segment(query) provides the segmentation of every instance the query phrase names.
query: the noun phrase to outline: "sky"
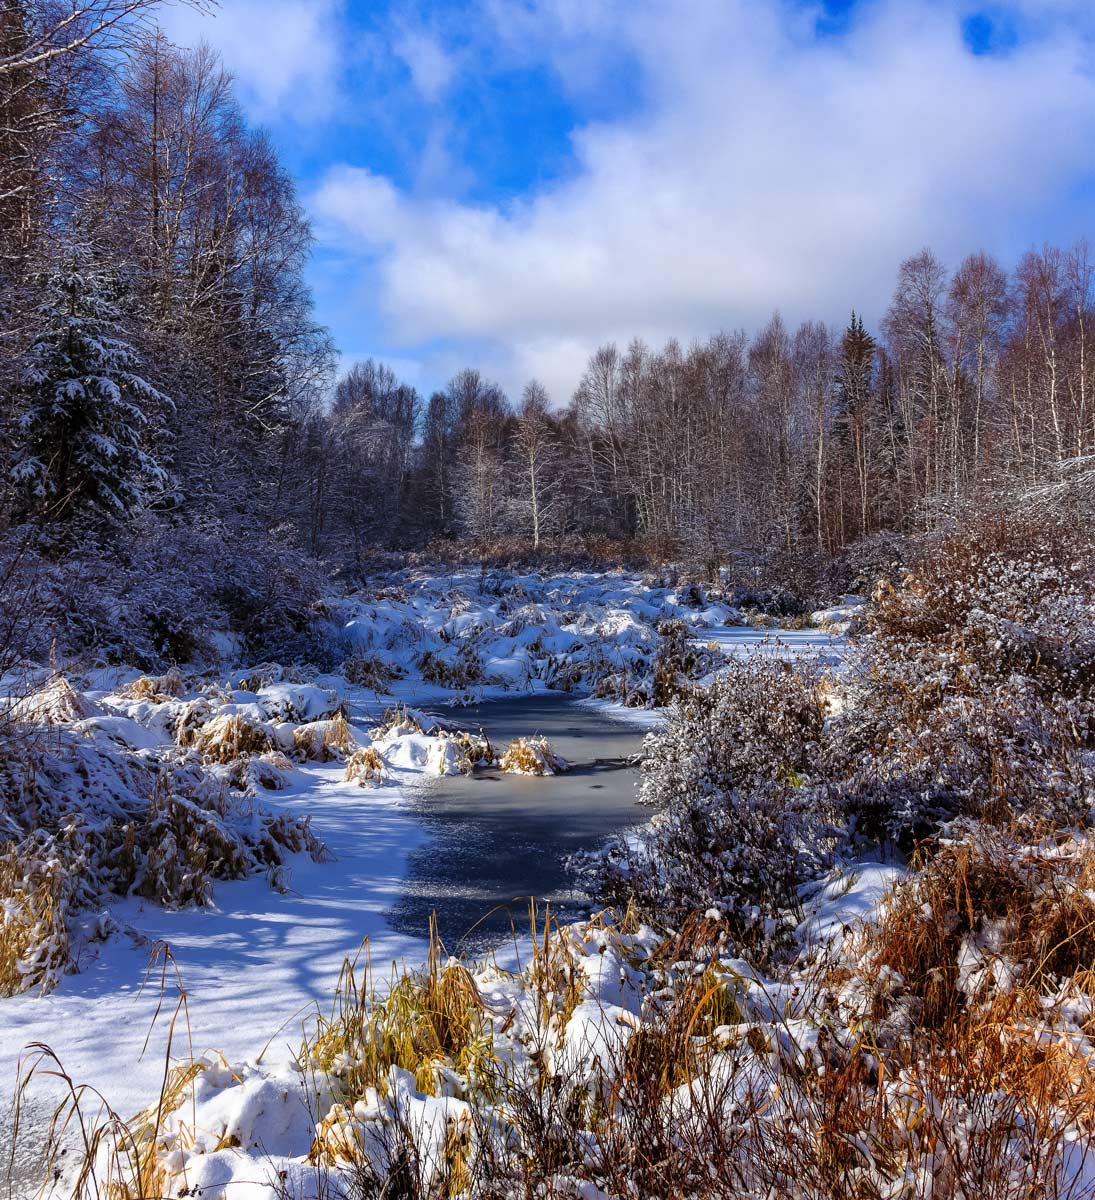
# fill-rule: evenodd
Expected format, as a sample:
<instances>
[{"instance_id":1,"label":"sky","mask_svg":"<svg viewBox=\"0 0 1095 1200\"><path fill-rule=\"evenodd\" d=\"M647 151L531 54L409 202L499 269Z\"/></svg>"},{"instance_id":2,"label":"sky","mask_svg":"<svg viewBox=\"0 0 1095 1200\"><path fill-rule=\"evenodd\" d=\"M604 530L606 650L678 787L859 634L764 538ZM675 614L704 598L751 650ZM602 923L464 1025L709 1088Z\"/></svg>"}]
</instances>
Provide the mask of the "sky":
<instances>
[{"instance_id":1,"label":"sky","mask_svg":"<svg viewBox=\"0 0 1095 1200\"><path fill-rule=\"evenodd\" d=\"M206 40L222 53L249 119L268 128L297 184L318 240L309 273L319 319L331 328L344 361L377 357L426 394L463 366L476 366L515 397L530 377L542 380L556 404L566 404L592 351L607 341L689 342L726 329L757 329L778 309L790 325L812 318L842 326L853 308L875 326L884 314L901 260L928 245L952 267L971 251L988 250L1010 266L1031 245L1095 236L1095 0L390 0L226 0L209 16L180 4L164 10L163 27L181 45Z\"/></svg>"}]
</instances>

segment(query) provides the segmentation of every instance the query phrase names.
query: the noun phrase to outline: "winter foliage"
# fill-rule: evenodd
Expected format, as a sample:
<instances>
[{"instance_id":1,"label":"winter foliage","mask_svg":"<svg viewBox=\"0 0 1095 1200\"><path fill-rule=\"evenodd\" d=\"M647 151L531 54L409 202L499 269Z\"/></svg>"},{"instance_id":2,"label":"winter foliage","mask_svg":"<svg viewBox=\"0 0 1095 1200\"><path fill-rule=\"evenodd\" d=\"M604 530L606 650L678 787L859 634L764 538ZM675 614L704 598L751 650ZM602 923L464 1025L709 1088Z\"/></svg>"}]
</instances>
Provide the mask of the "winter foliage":
<instances>
[{"instance_id":1,"label":"winter foliage","mask_svg":"<svg viewBox=\"0 0 1095 1200\"><path fill-rule=\"evenodd\" d=\"M44 282L45 300L35 315L40 331L28 352L19 390L18 454L11 467L12 478L36 508L59 518L87 504L118 518L147 505L153 496L166 490L169 477L151 454L168 400L139 374L137 354L120 336L120 315L109 294L109 284L87 248L78 248L71 261Z\"/></svg>"},{"instance_id":2,"label":"winter foliage","mask_svg":"<svg viewBox=\"0 0 1095 1200\"><path fill-rule=\"evenodd\" d=\"M312 236L293 181L264 132L250 128L217 54L173 45L154 24L155 0L6 1L0 22L0 1004L25 1006L121 940L126 903L210 909L226 881L261 875L284 896L296 854L338 858L313 835L306 809L333 794L366 819L432 776L530 790L569 766L543 736L498 745L470 723L427 715L423 706L553 691L648 720L639 791L651 819L573 865L598 915L562 928L536 911L512 969L450 957L431 928L427 961L377 981L367 954L346 964L333 998L311 995L305 1039L290 1059L237 1063L168 1046L162 1093L133 1121L91 1118L76 1086L44 1135L51 1186L82 1200L152 1196L625 1200L641 1197L1073 1198L1095 1196L1095 848L1095 357L1090 350L1095 272L1086 243L1029 251L1009 269L980 252L949 268L926 249L904 260L877 330L855 312L842 331L815 321L717 335L691 345L600 347L566 398L530 380L517 401L471 366L425 397L372 358L335 370L334 346L315 321L305 277Z\"/></svg>"}]
</instances>

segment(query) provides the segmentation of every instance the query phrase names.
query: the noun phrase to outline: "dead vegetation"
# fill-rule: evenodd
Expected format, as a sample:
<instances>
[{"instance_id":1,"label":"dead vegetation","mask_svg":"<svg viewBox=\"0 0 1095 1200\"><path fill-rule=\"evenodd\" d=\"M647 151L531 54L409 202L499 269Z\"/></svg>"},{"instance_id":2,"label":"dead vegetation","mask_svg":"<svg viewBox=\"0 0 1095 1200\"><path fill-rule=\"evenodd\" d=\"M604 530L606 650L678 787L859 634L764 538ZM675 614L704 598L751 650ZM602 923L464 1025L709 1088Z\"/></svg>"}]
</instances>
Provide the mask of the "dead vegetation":
<instances>
[{"instance_id":1,"label":"dead vegetation","mask_svg":"<svg viewBox=\"0 0 1095 1200\"><path fill-rule=\"evenodd\" d=\"M465 690L483 682L483 667L475 648L464 642L453 654L427 650L419 657L417 665L425 682L455 690Z\"/></svg>"},{"instance_id":2,"label":"dead vegetation","mask_svg":"<svg viewBox=\"0 0 1095 1200\"><path fill-rule=\"evenodd\" d=\"M229 789L192 755L166 754L159 760L100 745L63 727L54 727L49 737L7 735L0 754L0 791L4 792L0 829L0 992L53 987L87 940L110 932L110 917L92 920L110 897L135 894L168 906L210 903L215 880L238 878L280 865L287 854L306 851L318 856L324 852L306 822L266 810ZM240 747L235 757L224 755L230 768L281 774L287 762L274 751L257 757ZM234 730L220 729L238 748L241 743Z\"/></svg>"},{"instance_id":3,"label":"dead vegetation","mask_svg":"<svg viewBox=\"0 0 1095 1200\"><path fill-rule=\"evenodd\" d=\"M825 1015L836 1001L822 968L800 977L793 1000L780 1002L759 981L721 965L673 961L673 946L656 946L628 916L559 929L534 915L530 959L511 982L495 968L450 959L435 935L422 969L396 973L384 989L374 983L367 950L344 968L335 1002L300 1051L316 1135L290 1158L240 1147L237 1180L311 1180L321 1194L436 1200L501 1200L505 1197L726 1200L762 1196L769 1200L974 1200L1087 1200L1095 1137L1095 1092L1089 1052L1082 1039L1035 1019L1025 1022L997 1004L969 1019L887 1046L868 1027L842 1026ZM82 1152L64 1174L65 1189L84 1200L175 1194L192 1186L185 1164L203 1115L189 1097L196 1076L213 1069L232 1087L228 1067L203 1058L169 1070L158 1102L128 1124L106 1109L87 1119L98 1098L71 1086L62 1118L81 1130ZM605 956L635 987L626 1011L598 996L596 963ZM43 1048L36 1070L56 1067Z\"/></svg>"},{"instance_id":4,"label":"dead vegetation","mask_svg":"<svg viewBox=\"0 0 1095 1200\"><path fill-rule=\"evenodd\" d=\"M140 675L123 688L120 694L130 699L147 700L156 703L162 703L174 698L180 698L184 693L184 682L181 674L177 668L172 667L165 674L158 676Z\"/></svg>"},{"instance_id":5,"label":"dead vegetation","mask_svg":"<svg viewBox=\"0 0 1095 1200\"><path fill-rule=\"evenodd\" d=\"M499 759L499 768L506 773L539 776L552 775L566 771L568 763L554 751L546 737L538 736L517 738L510 743Z\"/></svg>"},{"instance_id":6,"label":"dead vegetation","mask_svg":"<svg viewBox=\"0 0 1095 1200\"><path fill-rule=\"evenodd\" d=\"M195 731L189 743L201 756L203 761L210 764L227 764L246 755L262 755L278 749L268 725L248 719L243 714L221 714L214 717Z\"/></svg>"},{"instance_id":7,"label":"dead vegetation","mask_svg":"<svg viewBox=\"0 0 1095 1200\"><path fill-rule=\"evenodd\" d=\"M855 949L857 964L853 978L866 986L865 1016L890 1037L915 1031L945 1031L1006 1009L1011 1020L1029 1020L1042 1014L1044 996L1090 995L1091 968L1095 960L1095 849L1085 837L1046 830L1034 843L1012 831L977 822L936 846L921 847L914 862L914 873L886 905L878 922L864 926Z\"/></svg>"},{"instance_id":8,"label":"dead vegetation","mask_svg":"<svg viewBox=\"0 0 1095 1200\"><path fill-rule=\"evenodd\" d=\"M375 655L357 653L348 657L343 661L340 671L343 676L350 684L367 688L382 694L388 691L392 682L402 677L403 672Z\"/></svg>"},{"instance_id":9,"label":"dead vegetation","mask_svg":"<svg viewBox=\"0 0 1095 1200\"><path fill-rule=\"evenodd\" d=\"M371 787L383 782L388 778L388 770L382 755L372 746L356 748L346 761L344 779L348 782L356 782L362 787Z\"/></svg>"},{"instance_id":10,"label":"dead vegetation","mask_svg":"<svg viewBox=\"0 0 1095 1200\"><path fill-rule=\"evenodd\" d=\"M303 758L321 762L345 759L353 755L358 745L348 721L342 713L338 713L328 720L311 722L297 726L293 732L295 753Z\"/></svg>"},{"instance_id":11,"label":"dead vegetation","mask_svg":"<svg viewBox=\"0 0 1095 1200\"><path fill-rule=\"evenodd\" d=\"M68 898L60 863L28 857L13 841L0 847L0 996L7 997L35 988L47 992L70 966L70 955L67 922Z\"/></svg>"}]
</instances>

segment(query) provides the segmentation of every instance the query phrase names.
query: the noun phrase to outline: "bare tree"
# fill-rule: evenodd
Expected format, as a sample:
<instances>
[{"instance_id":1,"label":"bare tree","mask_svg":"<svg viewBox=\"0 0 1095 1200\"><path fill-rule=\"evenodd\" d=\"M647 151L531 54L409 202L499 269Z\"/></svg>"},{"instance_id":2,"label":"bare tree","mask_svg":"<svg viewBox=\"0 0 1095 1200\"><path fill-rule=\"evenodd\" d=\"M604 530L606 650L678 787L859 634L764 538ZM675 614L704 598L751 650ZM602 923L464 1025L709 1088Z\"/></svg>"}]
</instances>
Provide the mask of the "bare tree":
<instances>
[{"instance_id":1,"label":"bare tree","mask_svg":"<svg viewBox=\"0 0 1095 1200\"><path fill-rule=\"evenodd\" d=\"M534 549L540 547L542 534L553 526L561 481L559 475L560 457L555 429L548 410L549 400L546 388L534 379L526 385L518 412L514 442L521 476L524 484L524 495L518 502L518 509L527 514Z\"/></svg>"},{"instance_id":2,"label":"bare tree","mask_svg":"<svg viewBox=\"0 0 1095 1200\"><path fill-rule=\"evenodd\" d=\"M71 0L67 3L51 3L40 0L27 0L21 5L30 34L18 49L6 48L0 55L0 77L29 69L93 46L101 52L129 49L148 28L148 23L154 11L163 6L165 0ZM194 7L208 11L215 7L216 0L182 0Z\"/></svg>"}]
</instances>

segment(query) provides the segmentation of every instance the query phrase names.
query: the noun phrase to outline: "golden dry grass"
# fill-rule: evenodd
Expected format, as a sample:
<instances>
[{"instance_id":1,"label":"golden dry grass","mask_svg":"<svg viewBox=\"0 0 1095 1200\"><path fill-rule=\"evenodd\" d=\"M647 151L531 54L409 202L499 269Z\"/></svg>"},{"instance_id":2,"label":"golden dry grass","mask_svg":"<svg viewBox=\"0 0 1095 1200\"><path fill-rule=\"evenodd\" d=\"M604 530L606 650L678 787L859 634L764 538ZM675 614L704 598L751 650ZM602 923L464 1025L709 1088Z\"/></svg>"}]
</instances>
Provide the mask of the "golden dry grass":
<instances>
[{"instance_id":1,"label":"golden dry grass","mask_svg":"<svg viewBox=\"0 0 1095 1200\"><path fill-rule=\"evenodd\" d=\"M183 679L177 668L172 667L164 675L158 676L141 675L127 685L121 690L120 695L130 699L143 700L159 703L182 696L184 689Z\"/></svg>"},{"instance_id":2,"label":"golden dry grass","mask_svg":"<svg viewBox=\"0 0 1095 1200\"><path fill-rule=\"evenodd\" d=\"M388 778L387 766L381 754L372 746L357 748L346 761L344 779L348 782L356 782L363 787L374 786Z\"/></svg>"},{"instance_id":3,"label":"golden dry grass","mask_svg":"<svg viewBox=\"0 0 1095 1200\"><path fill-rule=\"evenodd\" d=\"M317 721L298 726L294 731L294 750L302 758L326 762L351 756L358 747L347 718L340 712L328 720Z\"/></svg>"},{"instance_id":4,"label":"golden dry grass","mask_svg":"<svg viewBox=\"0 0 1095 1200\"><path fill-rule=\"evenodd\" d=\"M538 776L554 774L565 769L565 762L555 753L547 739L542 737L516 738L510 743L499 760L499 766L502 772Z\"/></svg>"},{"instance_id":5,"label":"golden dry grass","mask_svg":"<svg viewBox=\"0 0 1095 1200\"><path fill-rule=\"evenodd\" d=\"M456 1073L475 1085L475 1081L488 1082L493 1055L492 1033L476 983L467 964L450 959L431 921L429 953L423 969L396 973L382 998L375 988L366 948L363 963L347 962L343 968L332 1013L318 1022L316 1033L306 1044L303 1059L336 1079L341 1098L351 1104L371 1087L385 1094L390 1068L397 1067L412 1073L421 1092L437 1095L443 1082ZM340 1146L326 1147L317 1143L312 1152L319 1157L340 1152Z\"/></svg>"},{"instance_id":6,"label":"golden dry grass","mask_svg":"<svg viewBox=\"0 0 1095 1200\"><path fill-rule=\"evenodd\" d=\"M12 996L36 986L47 990L69 963L69 937L66 924L63 869L57 861L39 861L27 856L26 848L10 843L0 849L0 996Z\"/></svg>"},{"instance_id":7,"label":"golden dry grass","mask_svg":"<svg viewBox=\"0 0 1095 1200\"><path fill-rule=\"evenodd\" d=\"M204 762L226 764L245 755L260 755L277 749L268 729L262 725L249 720L241 714L221 714L202 726L193 737L192 745L201 755Z\"/></svg>"}]
</instances>

